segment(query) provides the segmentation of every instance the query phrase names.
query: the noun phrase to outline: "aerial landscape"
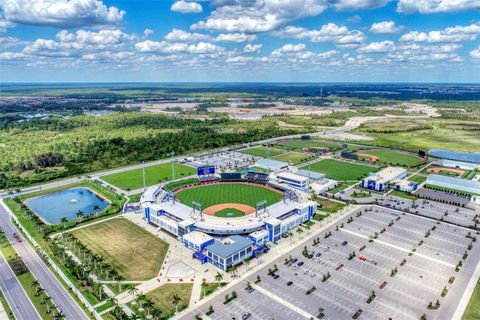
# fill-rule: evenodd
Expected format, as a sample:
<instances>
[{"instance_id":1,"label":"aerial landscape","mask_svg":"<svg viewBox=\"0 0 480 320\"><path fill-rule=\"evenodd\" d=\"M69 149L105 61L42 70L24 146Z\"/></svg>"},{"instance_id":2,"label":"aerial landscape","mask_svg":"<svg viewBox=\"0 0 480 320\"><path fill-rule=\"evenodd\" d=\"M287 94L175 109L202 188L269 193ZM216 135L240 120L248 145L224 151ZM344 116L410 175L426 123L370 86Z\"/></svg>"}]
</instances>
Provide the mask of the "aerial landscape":
<instances>
[{"instance_id":1,"label":"aerial landscape","mask_svg":"<svg viewBox=\"0 0 480 320\"><path fill-rule=\"evenodd\" d=\"M470 0L213 0L209 1L0 0L0 320L96 319L101 320L167 319L198 320L317 319L480 320L480 4Z\"/></svg>"}]
</instances>

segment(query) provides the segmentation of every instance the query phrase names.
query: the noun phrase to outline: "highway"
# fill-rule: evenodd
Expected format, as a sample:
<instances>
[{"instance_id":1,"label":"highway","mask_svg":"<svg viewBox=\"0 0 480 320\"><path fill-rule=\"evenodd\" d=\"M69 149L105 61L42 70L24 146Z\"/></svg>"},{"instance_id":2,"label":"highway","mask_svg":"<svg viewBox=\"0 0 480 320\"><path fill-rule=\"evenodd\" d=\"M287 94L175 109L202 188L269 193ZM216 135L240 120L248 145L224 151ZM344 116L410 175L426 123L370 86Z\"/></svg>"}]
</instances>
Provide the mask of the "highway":
<instances>
[{"instance_id":1,"label":"highway","mask_svg":"<svg viewBox=\"0 0 480 320\"><path fill-rule=\"evenodd\" d=\"M10 267L4 257L0 253L0 287L16 319L41 319L15 275Z\"/></svg>"},{"instance_id":2,"label":"highway","mask_svg":"<svg viewBox=\"0 0 480 320\"><path fill-rule=\"evenodd\" d=\"M28 267L51 298L53 302L63 313L66 319L78 320L83 319L88 319L88 317L75 301L68 291L62 285L24 238L22 242L17 242L12 236L14 232L21 234L12 223L9 214L3 206L3 201L0 205L0 226L4 231L20 257L22 258ZM19 292L15 293L15 287L6 286L5 295L9 295L13 296ZM38 319L38 314L36 317L22 316L16 319ZM25 312L29 311L25 308Z\"/></svg>"}]
</instances>

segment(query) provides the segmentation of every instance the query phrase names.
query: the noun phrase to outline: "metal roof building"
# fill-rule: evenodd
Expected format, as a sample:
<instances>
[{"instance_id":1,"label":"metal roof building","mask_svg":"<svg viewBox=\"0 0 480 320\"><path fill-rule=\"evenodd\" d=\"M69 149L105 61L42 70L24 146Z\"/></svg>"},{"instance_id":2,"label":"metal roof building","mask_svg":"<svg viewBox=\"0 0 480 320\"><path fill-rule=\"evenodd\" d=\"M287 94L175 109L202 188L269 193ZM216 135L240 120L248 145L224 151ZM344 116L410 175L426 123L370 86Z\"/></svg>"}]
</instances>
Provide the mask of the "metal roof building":
<instances>
[{"instance_id":1,"label":"metal roof building","mask_svg":"<svg viewBox=\"0 0 480 320\"><path fill-rule=\"evenodd\" d=\"M426 180L426 184L444 188L457 190L469 193L480 194L480 182L475 181L471 180L441 175L435 174L429 174Z\"/></svg>"},{"instance_id":2,"label":"metal roof building","mask_svg":"<svg viewBox=\"0 0 480 320\"><path fill-rule=\"evenodd\" d=\"M325 175L325 174L312 171L306 170L301 169L294 173L297 175L303 176L311 179L312 180L317 180L324 179Z\"/></svg>"},{"instance_id":3,"label":"metal roof building","mask_svg":"<svg viewBox=\"0 0 480 320\"><path fill-rule=\"evenodd\" d=\"M288 168L288 163L271 159L259 159L255 164L255 166L261 168L269 170L276 171L282 170Z\"/></svg>"},{"instance_id":4,"label":"metal roof building","mask_svg":"<svg viewBox=\"0 0 480 320\"><path fill-rule=\"evenodd\" d=\"M456 152L443 149L433 149L428 152L431 156L432 156L444 159L459 161L479 164L480 162L480 153L457 152Z\"/></svg>"}]
</instances>

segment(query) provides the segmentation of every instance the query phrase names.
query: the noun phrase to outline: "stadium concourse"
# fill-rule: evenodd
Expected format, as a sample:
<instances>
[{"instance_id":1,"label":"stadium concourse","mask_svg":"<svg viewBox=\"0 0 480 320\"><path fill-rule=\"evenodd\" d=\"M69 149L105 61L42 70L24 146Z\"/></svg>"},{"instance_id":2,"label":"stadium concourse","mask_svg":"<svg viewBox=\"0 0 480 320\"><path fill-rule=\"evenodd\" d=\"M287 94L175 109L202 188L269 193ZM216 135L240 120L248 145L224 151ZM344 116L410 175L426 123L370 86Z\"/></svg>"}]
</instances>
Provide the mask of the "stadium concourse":
<instances>
[{"instance_id":1,"label":"stadium concourse","mask_svg":"<svg viewBox=\"0 0 480 320\"><path fill-rule=\"evenodd\" d=\"M211 178L205 181L199 176L200 182L193 186L182 187L172 192L168 191L161 186L149 187L142 196L141 200L144 219L149 223L173 235L187 247L193 251L193 257L199 259L203 264L208 262L223 270L268 249L265 244L269 242L275 242L294 228L312 218L317 209L316 202L310 200L306 192L285 185L281 186L268 178L268 174L259 172L249 172L245 175L221 175L226 181L221 178L212 180L212 171L207 171ZM245 207L251 208L242 215L221 215L212 214L211 209L219 204L227 208L238 211ZM204 167L198 173L205 174ZM204 211L210 209L208 213Z\"/></svg>"}]
</instances>

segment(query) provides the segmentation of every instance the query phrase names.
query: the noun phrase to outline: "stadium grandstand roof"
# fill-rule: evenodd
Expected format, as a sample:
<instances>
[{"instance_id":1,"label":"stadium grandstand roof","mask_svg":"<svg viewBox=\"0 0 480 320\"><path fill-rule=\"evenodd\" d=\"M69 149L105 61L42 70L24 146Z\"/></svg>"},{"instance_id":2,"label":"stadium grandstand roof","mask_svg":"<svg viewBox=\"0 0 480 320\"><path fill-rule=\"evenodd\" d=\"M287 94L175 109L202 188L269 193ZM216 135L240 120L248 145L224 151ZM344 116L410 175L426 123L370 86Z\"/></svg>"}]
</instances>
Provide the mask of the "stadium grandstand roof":
<instances>
[{"instance_id":1,"label":"stadium grandstand roof","mask_svg":"<svg viewBox=\"0 0 480 320\"><path fill-rule=\"evenodd\" d=\"M452 160L467 162L472 163L480 163L480 153L479 153L457 152L444 149L433 149L428 151L428 153L432 156L445 159Z\"/></svg>"}]
</instances>

